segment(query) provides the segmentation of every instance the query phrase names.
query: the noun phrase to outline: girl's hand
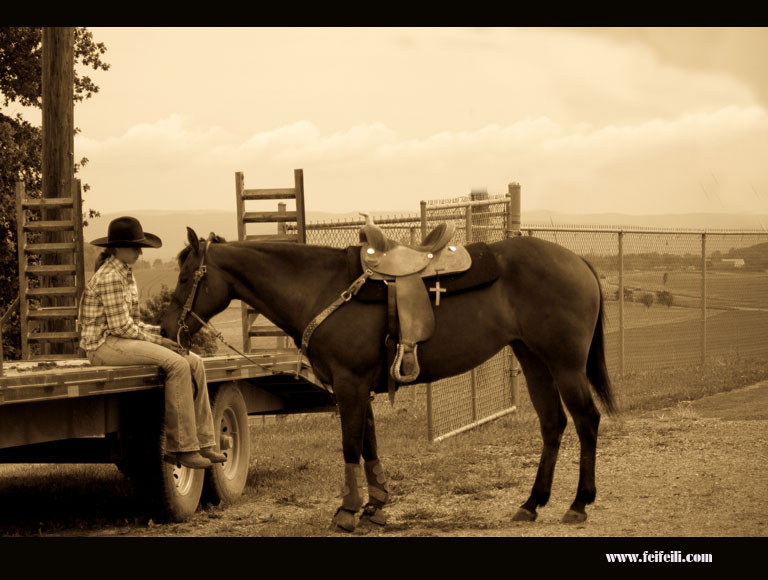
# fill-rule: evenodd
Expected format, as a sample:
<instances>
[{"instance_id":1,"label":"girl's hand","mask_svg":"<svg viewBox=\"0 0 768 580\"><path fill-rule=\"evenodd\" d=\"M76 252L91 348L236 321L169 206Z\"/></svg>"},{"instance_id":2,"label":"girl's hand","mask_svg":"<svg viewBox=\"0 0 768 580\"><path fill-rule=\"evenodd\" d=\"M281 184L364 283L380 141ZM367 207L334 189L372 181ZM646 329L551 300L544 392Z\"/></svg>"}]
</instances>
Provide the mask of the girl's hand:
<instances>
[{"instance_id":1,"label":"girl's hand","mask_svg":"<svg viewBox=\"0 0 768 580\"><path fill-rule=\"evenodd\" d=\"M186 354L186 350L180 345L176 342L164 336L162 339L161 345L179 354Z\"/></svg>"}]
</instances>

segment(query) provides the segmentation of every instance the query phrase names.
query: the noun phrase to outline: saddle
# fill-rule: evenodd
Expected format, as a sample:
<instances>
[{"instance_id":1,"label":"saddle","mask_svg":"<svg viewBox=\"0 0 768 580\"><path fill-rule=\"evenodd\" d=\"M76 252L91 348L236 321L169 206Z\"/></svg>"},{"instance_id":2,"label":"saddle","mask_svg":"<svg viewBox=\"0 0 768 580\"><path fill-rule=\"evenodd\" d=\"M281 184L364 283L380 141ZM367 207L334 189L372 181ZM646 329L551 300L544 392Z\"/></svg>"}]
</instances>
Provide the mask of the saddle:
<instances>
[{"instance_id":1,"label":"saddle","mask_svg":"<svg viewBox=\"0 0 768 580\"><path fill-rule=\"evenodd\" d=\"M441 289L439 283L429 291L422 278L465 272L472 266L472 257L463 245L449 244L456 230L453 223L442 223L429 233L420 245L407 245L386 237L383 231L368 218L367 223L360 229L360 259L363 270L371 272L370 278L387 283L390 357L391 365L388 375L398 383L407 383L415 381L420 372L417 353L418 343L430 339L435 329L435 317L429 292L435 291L435 304L439 307ZM396 335L400 342L395 346L393 340ZM394 388L390 382L390 397Z\"/></svg>"}]
</instances>

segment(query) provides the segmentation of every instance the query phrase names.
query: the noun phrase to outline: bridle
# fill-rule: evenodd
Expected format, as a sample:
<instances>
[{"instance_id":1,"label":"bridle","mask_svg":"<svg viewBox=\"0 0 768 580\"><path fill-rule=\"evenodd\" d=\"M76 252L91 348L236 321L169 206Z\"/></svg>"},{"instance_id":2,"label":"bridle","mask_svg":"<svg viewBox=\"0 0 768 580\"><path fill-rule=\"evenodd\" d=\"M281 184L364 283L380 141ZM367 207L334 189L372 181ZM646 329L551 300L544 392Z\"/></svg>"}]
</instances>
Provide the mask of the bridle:
<instances>
[{"instance_id":1,"label":"bridle","mask_svg":"<svg viewBox=\"0 0 768 580\"><path fill-rule=\"evenodd\" d=\"M186 323L187 316L191 314L195 318L202 324L207 325L196 313L192 312L192 308L200 282L207 272L206 260L207 256L208 248L215 235L213 231L206 240L201 261L197 269L194 274L194 279L192 288L187 298L186 302L182 304L175 294L171 295L173 300L182 307L178 323L176 342L184 348L181 342L181 335L183 331L189 331L189 327Z\"/></svg>"},{"instance_id":2,"label":"bridle","mask_svg":"<svg viewBox=\"0 0 768 580\"><path fill-rule=\"evenodd\" d=\"M264 365L254 360L226 341L221 333L209 322L205 321L191 309L194 302L197 292L200 283L207 271L206 260L209 246L216 236L212 231L205 242L205 244L200 264L194 274L193 286L185 303L183 303L176 297L175 293L171 295L172 300L182 307L178 322L178 327L176 341L179 346L186 351L190 350L181 344L181 338L182 332L190 330L186 322L187 316L191 316L197 320L200 324L208 330L219 340L229 348L253 363L265 368Z\"/></svg>"}]
</instances>

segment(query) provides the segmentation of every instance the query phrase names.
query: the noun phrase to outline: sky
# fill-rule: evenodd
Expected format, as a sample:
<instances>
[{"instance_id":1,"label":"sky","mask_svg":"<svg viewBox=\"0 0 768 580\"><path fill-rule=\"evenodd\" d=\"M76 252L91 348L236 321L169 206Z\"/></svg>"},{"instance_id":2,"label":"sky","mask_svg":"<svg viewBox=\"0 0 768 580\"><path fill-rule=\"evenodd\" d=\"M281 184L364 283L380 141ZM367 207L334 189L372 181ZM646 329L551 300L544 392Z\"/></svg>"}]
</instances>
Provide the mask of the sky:
<instances>
[{"instance_id":1,"label":"sky","mask_svg":"<svg viewBox=\"0 0 768 580\"><path fill-rule=\"evenodd\" d=\"M235 172L244 172L246 188L292 187L294 168L304 169L307 210L335 212L418 212L419 201L462 196L479 187L502 195L511 181L522 184L522 209L562 212L647 214L703 212L768 214L768 28L214 28L90 28L96 41L106 43L109 71L88 72L101 91L75 108L75 157L90 159L79 177L91 186L83 204L105 213L172 209L235 210Z\"/></svg>"}]
</instances>

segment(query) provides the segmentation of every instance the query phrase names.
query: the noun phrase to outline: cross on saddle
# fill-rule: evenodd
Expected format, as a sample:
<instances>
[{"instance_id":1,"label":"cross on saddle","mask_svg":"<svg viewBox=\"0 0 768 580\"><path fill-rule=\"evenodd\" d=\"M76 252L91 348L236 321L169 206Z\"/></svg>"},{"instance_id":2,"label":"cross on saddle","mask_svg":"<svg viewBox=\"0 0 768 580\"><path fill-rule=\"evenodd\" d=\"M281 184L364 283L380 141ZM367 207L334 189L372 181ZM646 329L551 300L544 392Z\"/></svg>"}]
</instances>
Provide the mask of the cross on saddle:
<instances>
[{"instance_id":1,"label":"cross on saddle","mask_svg":"<svg viewBox=\"0 0 768 580\"><path fill-rule=\"evenodd\" d=\"M439 279L437 279L434 286L430 288L430 292L435 292L435 306L440 306L440 294L448 291L444 288L441 288Z\"/></svg>"}]
</instances>

